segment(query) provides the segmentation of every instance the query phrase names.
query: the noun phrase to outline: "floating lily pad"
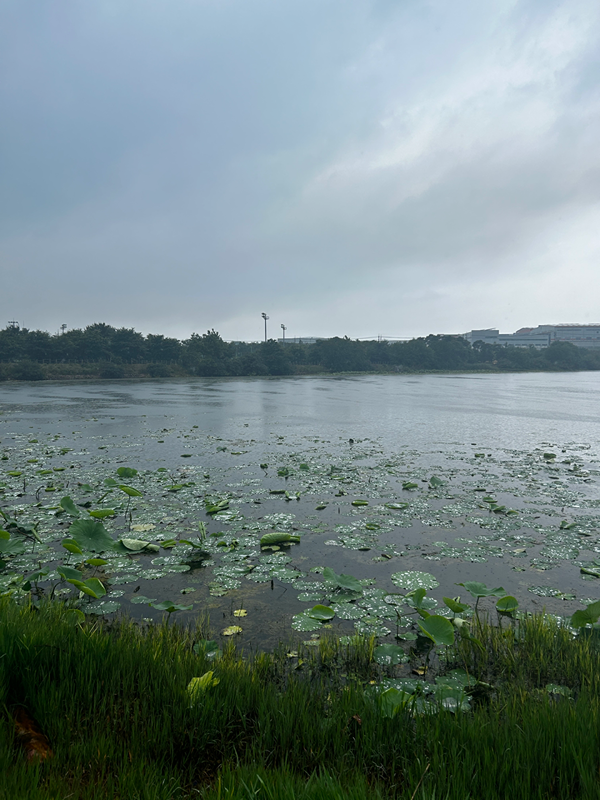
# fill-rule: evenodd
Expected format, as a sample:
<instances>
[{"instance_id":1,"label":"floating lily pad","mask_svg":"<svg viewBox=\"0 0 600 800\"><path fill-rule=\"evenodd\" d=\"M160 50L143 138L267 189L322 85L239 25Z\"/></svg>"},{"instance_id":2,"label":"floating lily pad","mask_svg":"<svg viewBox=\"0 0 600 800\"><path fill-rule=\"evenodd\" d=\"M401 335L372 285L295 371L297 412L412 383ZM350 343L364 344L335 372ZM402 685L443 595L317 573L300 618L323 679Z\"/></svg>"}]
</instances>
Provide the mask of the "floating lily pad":
<instances>
[{"instance_id":1,"label":"floating lily pad","mask_svg":"<svg viewBox=\"0 0 600 800\"><path fill-rule=\"evenodd\" d=\"M101 523L90 519L78 519L70 525L69 532L73 540L81 547L85 550L90 550L94 552L105 552L113 547L114 542L107 531Z\"/></svg>"},{"instance_id":2,"label":"floating lily pad","mask_svg":"<svg viewBox=\"0 0 600 800\"><path fill-rule=\"evenodd\" d=\"M419 588L430 589L436 588L439 584L438 580L434 576L429 573L417 571L405 571L392 574L391 579L393 583L399 587L412 591Z\"/></svg>"},{"instance_id":3,"label":"floating lily pad","mask_svg":"<svg viewBox=\"0 0 600 800\"><path fill-rule=\"evenodd\" d=\"M298 543L300 542L300 536L295 536L285 532L274 532L263 535L260 541L261 546L263 547L281 544Z\"/></svg>"},{"instance_id":4,"label":"floating lily pad","mask_svg":"<svg viewBox=\"0 0 600 800\"><path fill-rule=\"evenodd\" d=\"M229 626L222 631L222 635L227 636L231 636L241 634L243 629L239 626L233 625Z\"/></svg>"},{"instance_id":5,"label":"floating lily pad","mask_svg":"<svg viewBox=\"0 0 600 800\"><path fill-rule=\"evenodd\" d=\"M317 630L321 628L321 623L320 621L309 616L305 612L292 616L291 627L295 630L305 632Z\"/></svg>"},{"instance_id":6,"label":"floating lily pad","mask_svg":"<svg viewBox=\"0 0 600 800\"><path fill-rule=\"evenodd\" d=\"M313 619L322 621L326 621L332 619L335 615L336 612L331 608L327 606L323 605L315 605L314 607L304 612L308 616Z\"/></svg>"},{"instance_id":7,"label":"floating lily pad","mask_svg":"<svg viewBox=\"0 0 600 800\"><path fill-rule=\"evenodd\" d=\"M383 665L390 666L408 662L409 658L401 647L391 644L385 644L379 646L374 649L373 654L374 660L378 663Z\"/></svg>"},{"instance_id":8,"label":"floating lily pad","mask_svg":"<svg viewBox=\"0 0 600 800\"><path fill-rule=\"evenodd\" d=\"M127 551L138 552L159 552L160 549L158 545L146 541L127 538L120 539L118 543Z\"/></svg>"},{"instance_id":9,"label":"floating lily pad","mask_svg":"<svg viewBox=\"0 0 600 800\"><path fill-rule=\"evenodd\" d=\"M91 604L86 607L86 614L102 615L116 612L120 607L120 603L116 601L109 600L98 603Z\"/></svg>"}]
</instances>

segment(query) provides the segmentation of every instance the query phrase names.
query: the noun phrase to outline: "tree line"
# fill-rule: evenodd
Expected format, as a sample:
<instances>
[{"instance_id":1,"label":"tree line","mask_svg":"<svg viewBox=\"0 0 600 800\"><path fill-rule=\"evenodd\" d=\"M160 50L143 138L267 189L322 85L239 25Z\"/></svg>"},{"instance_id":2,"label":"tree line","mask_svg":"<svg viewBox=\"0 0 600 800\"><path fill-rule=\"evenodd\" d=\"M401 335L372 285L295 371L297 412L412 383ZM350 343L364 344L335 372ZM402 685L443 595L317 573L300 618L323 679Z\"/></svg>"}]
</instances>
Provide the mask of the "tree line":
<instances>
[{"instance_id":1,"label":"tree line","mask_svg":"<svg viewBox=\"0 0 600 800\"><path fill-rule=\"evenodd\" d=\"M476 342L472 345L460 336L435 335L397 342L353 340L345 336L319 340L313 344L282 344L272 339L262 343L227 342L214 330L182 340L153 334L144 335L131 328L116 328L104 323L95 323L84 328L53 335L43 331L8 327L0 332L0 379L35 380L49 378L90 376L108 378L131 377L215 376L258 376L345 372L406 372L464 370L522 371L549 370L600 370L600 352L577 347L567 342L555 342L545 349L521 348Z\"/></svg>"}]
</instances>

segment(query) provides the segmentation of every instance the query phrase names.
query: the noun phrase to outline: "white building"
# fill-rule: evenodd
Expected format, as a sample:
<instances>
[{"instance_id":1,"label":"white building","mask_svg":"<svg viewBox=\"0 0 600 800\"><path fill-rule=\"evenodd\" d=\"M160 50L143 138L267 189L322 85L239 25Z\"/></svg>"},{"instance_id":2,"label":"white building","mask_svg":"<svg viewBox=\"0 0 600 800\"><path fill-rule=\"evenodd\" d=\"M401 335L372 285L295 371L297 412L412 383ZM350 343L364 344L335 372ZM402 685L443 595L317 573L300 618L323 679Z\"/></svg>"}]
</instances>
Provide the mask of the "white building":
<instances>
[{"instance_id":1,"label":"white building","mask_svg":"<svg viewBox=\"0 0 600 800\"><path fill-rule=\"evenodd\" d=\"M566 341L580 347L600 348L600 324L560 324L556 325L540 325L534 328L522 328L511 334L501 334L498 329L491 328L487 329L472 330L462 336L472 344L478 341L490 344L498 344L506 346L544 348L556 341Z\"/></svg>"}]
</instances>

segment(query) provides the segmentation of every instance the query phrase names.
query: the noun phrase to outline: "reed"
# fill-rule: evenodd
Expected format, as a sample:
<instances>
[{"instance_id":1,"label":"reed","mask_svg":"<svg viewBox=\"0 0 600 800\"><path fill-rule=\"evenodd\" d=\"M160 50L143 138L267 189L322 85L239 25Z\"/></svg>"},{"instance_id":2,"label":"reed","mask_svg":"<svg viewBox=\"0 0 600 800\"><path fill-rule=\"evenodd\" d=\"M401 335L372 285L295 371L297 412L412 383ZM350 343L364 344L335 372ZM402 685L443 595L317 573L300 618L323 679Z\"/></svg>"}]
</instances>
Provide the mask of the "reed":
<instances>
[{"instance_id":1,"label":"reed","mask_svg":"<svg viewBox=\"0 0 600 800\"><path fill-rule=\"evenodd\" d=\"M183 629L174 624L142 628L128 621L73 624L72 615L58 602L26 607L0 602L0 799L15 800L123 798L129 800L168 800L197 797L208 800L382 798L425 800L592 798L600 797L600 655L592 628L579 636L545 616L527 618L502 629L483 619L478 632L483 649L464 639L450 651L444 670L462 666L480 681L472 690L471 710L455 714L442 710L425 714L413 713L409 705L390 719L382 714L373 683L407 668L381 668L373 662L373 641L359 640L347 647L332 639L298 651L298 658L290 658L287 649L245 656L229 645L217 661L211 661L196 644L209 634L202 619L194 629ZM49 740L55 756L40 764L27 763L15 738L13 716L18 705L25 707ZM211 670L218 681L193 699L187 691L189 681ZM548 692L548 683L563 688Z\"/></svg>"}]
</instances>

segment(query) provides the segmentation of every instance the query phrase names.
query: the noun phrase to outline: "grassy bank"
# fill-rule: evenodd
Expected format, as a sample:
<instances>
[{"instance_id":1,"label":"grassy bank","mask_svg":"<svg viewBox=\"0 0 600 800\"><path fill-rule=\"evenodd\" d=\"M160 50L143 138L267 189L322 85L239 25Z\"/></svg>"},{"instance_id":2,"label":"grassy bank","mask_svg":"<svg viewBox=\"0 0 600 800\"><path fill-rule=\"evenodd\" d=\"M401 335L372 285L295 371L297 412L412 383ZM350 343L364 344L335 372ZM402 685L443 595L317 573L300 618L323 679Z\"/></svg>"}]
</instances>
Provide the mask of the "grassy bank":
<instances>
[{"instance_id":1,"label":"grassy bank","mask_svg":"<svg viewBox=\"0 0 600 800\"><path fill-rule=\"evenodd\" d=\"M436 669L437 684L459 667L470 677L459 688L465 701L456 706L421 701L434 679L433 673L418 679L424 688L398 702L410 665L381 667L372 660L372 642L357 639L350 647L331 641L299 651L243 657L232 649L216 655L201 625L193 632L166 625L141 629L130 623L78 622L79 616L58 604L43 604L37 609L4 601L0 608L0 797L33 800L40 798L205 798L211 800L258 798L406 798L462 800L469 798L597 798L600 792L600 657L590 628L578 637L549 618L533 617L499 628L483 622L477 636L484 649L467 639L460 640ZM20 709L24 709L47 738L55 755L40 763L28 762L14 728ZM208 674L206 686L194 695L187 690L191 679ZM382 691L387 686L395 687L396 703L389 703Z\"/></svg>"}]
</instances>

